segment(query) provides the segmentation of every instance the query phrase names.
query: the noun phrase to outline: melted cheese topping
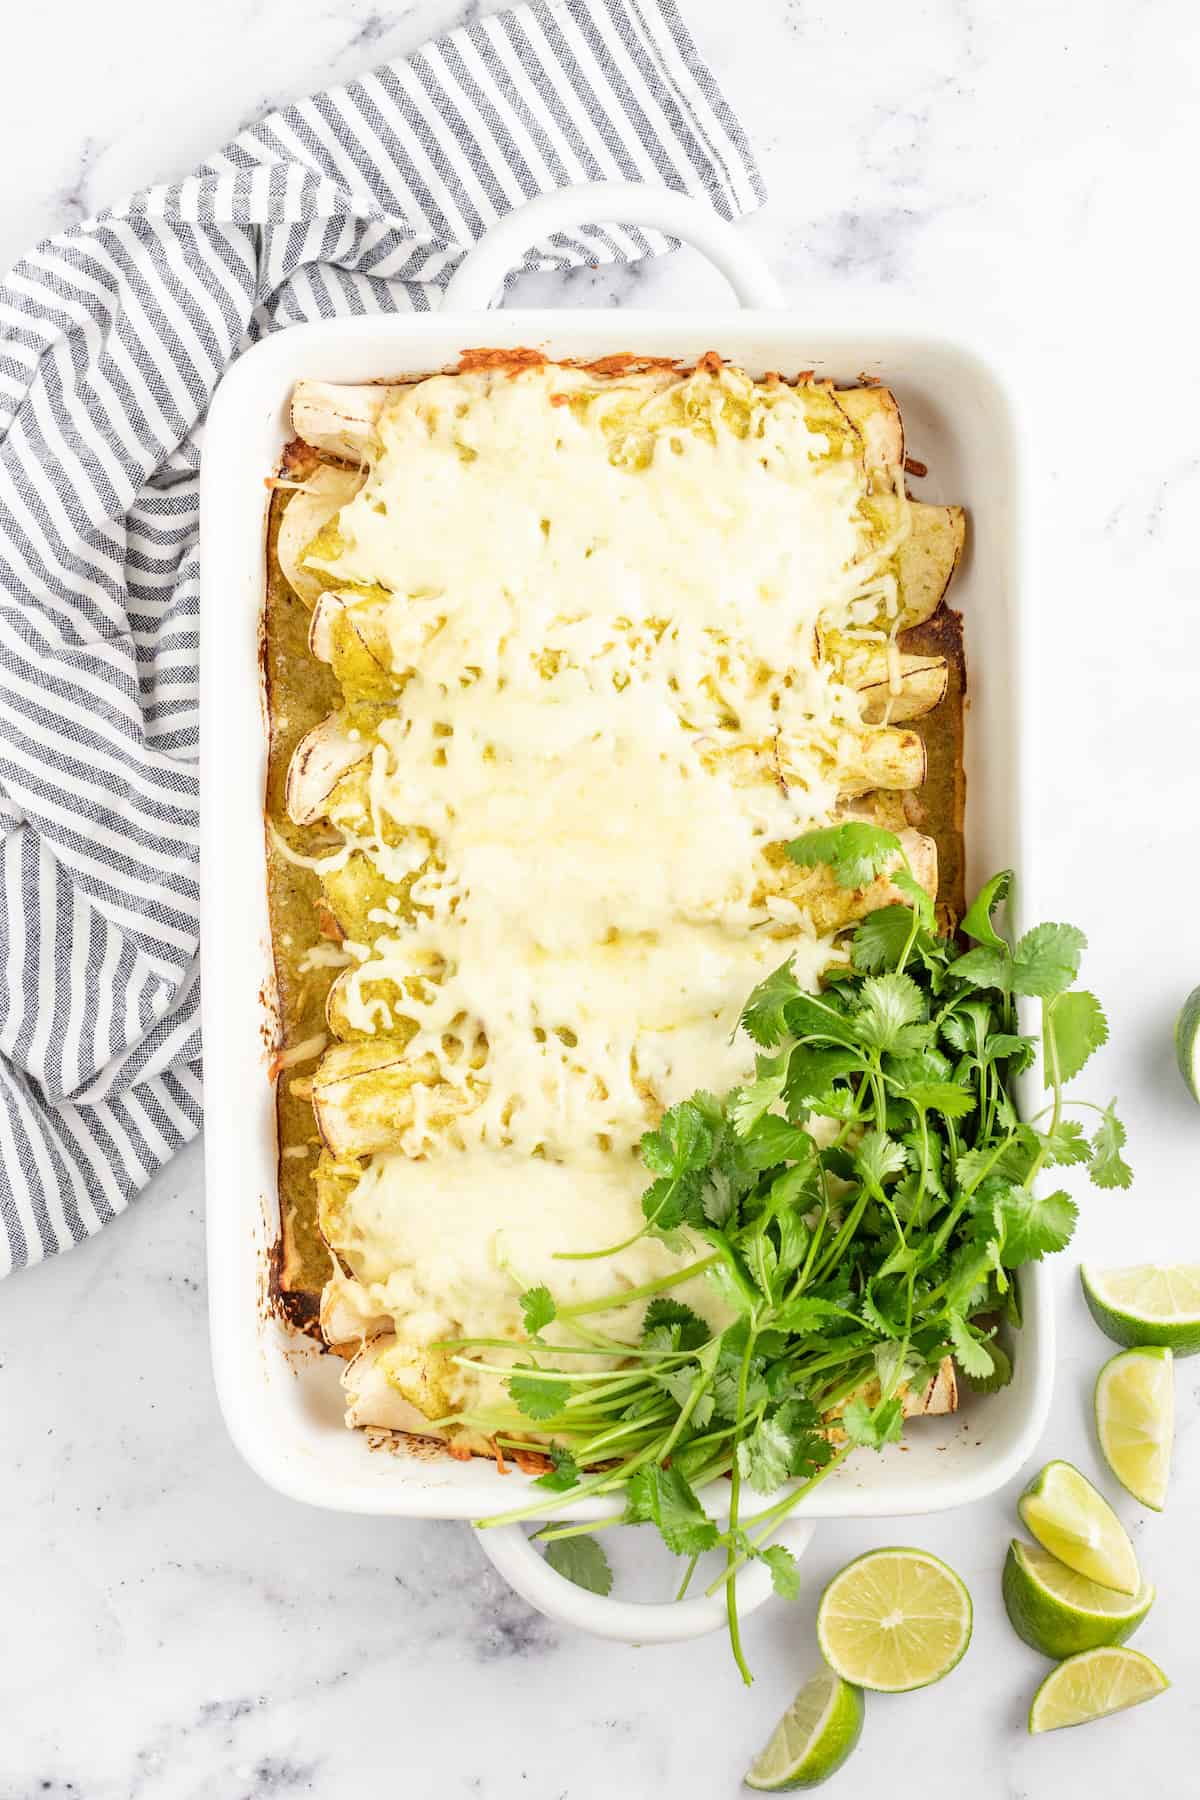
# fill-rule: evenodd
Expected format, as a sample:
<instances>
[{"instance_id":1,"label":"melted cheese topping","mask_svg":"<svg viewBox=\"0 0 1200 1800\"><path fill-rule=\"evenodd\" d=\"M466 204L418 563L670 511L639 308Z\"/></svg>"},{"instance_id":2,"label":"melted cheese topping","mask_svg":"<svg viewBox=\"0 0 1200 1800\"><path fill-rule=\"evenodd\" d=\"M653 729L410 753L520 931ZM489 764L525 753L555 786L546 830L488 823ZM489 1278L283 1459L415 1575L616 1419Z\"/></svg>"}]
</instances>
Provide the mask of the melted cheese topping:
<instances>
[{"instance_id":1,"label":"melted cheese topping","mask_svg":"<svg viewBox=\"0 0 1200 1800\"><path fill-rule=\"evenodd\" d=\"M733 370L601 380L582 371L550 367L436 377L407 389L379 418L378 449L361 490L308 552L307 563L339 590L375 663L395 678L395 699L356 704L352 725L364 754L336 794L330 815L398 893L369 915L378 936L358 945L337 989L344 1022L356 1034L411 1032L407 1055L436 1069L437 1082L413 1089L413 1117L392 1155L374 1157L346 1206L348 1259L401 1333L424 1342L430 1328L514 1336L517 1287L489 1247L505 1234L522 1282L634 1284L672 1264L664 1246L647 1241L601 1264L553 1263L555 1249L601 1247L636 1227L644 1177L635 1146L663 1109L699 1087L723 1091L753 1072L753 1047L736 1026L750 988L788 955L811 986L832 957L832 943L772 889L771 849L834 814L846 751L864 738L859 698L820 657L821 628L849 629L897 546L871 517L860 443L824 390L753 383Z\"/></svg>"}]
</instances>

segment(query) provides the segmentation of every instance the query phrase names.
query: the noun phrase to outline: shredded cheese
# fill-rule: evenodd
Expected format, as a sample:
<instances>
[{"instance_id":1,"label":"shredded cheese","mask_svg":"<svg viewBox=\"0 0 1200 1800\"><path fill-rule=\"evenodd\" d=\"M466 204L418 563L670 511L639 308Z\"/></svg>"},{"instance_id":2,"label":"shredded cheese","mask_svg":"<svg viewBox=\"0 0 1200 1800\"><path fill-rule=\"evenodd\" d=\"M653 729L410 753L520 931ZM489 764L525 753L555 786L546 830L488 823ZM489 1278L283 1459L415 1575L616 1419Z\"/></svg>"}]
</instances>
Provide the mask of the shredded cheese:
<instances>
[{"instance_id":1,"label":"shredded cheese","mask_svg":"<svg viewBox=\"0 0 1200 1800\"><path fill-rule=\"evenodd\" d=\"M832 943L779 888L772 850L835 813L852 753L869 738L857 695L821 653L821 629L863 628L897 603L888 564L907 525L902 502L890 537L869 511L860 442L822 391L753 383L737 372L654 373L604 381L581 370L549 367L432 377L395 396L377 420L378 448L362 485L303 560L338 591L399 687L393 702L362 701L346 731L364 747L328 813L389 884L409 883L409 909L372 907L372 939L337 982L345 1028L364 1037L415 1026L404 1054L435 1069L437 1079L411 1088L411 1117L392 1154L374 1156L343 1210L346 1255L399 1330L512 1332L515 1286L483 1252L495 1228L516 1234L522 1280L564 1283L554 1249L596 1247L626 1234L644 1181L635 1146L663 1109L700 1086L721 1091L753 1073L753 1047L736 1029L748 989L787 956L811 986L832 957ZM646 1242L600 1269L604 1286L671 1265L664 1246ZM341 868L337 855L304 866Z\"/></svg>"}]
</instances>

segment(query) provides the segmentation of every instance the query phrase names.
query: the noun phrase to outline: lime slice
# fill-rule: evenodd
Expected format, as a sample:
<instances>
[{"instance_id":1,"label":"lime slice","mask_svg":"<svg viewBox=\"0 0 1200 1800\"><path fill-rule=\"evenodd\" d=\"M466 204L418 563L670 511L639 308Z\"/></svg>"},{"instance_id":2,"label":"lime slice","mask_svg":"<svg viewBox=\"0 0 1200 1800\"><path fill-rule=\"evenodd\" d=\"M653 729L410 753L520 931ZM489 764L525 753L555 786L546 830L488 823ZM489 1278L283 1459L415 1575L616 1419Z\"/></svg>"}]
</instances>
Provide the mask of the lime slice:
<instances>
[{"instance_id":1,"label":"lime slice","mask_svg":"<svg viewBox=\"0 0 1200 1800\"><path fill-rule=\"evenodd\" d=\"M1087 1650L1067 1659L1050 1672L1035 1694L1029 1713L1028 1729L1033 1734L1075 1726L1135 1706L1156 1696L1170 1685L1160 1668L1140 1651L1114 1646Z\"/></svg>"},{"instance_id":2,"label":"lime slice","mask_svg":"<svg viewBox=\"0 0 1200 1800\"><path fill-rule=\"evenodd\" d=\"M1188 1356L1200 1351L1200 1264L1161 1265L1150 1264L1100 1272L1083 1265L1080 1272L1086 1303L1100 1329L1116 1343L1129 1347L1160 1345L1170 1348L1176 1356Z\"/></svg>"},{"instance_id":3,"label":"lime slice","mask_svg":"<svg viewBox=\"0 0 1200 1800\"><path fill-rule=\"evenodd\" d=\"M886 1548L867 1553L846 1566L826 1587L817 1612L818 1643L829 1666L846 1680L864 1688L888 1692L908 1691L938 1681L956 1666L970 1644L973 1606L962 1579L935 1556L914 1548Z\"/></svg>"},{"instance_id":4,"label":"lime slice","mask_svg":"<svg viewBox=\"0 0 1200 1800\"><path fill-rule=\"evenodd\" d=\"M769 1792L816 1787L845 1763L861 1737L865 1708L862 1690L827 1669L816 1675L801 1689L743 1779L750 1788Z\"/></svg>"},{"instance_id":5,"label":"lime slice","mask_svg":"<svg viewBox=\"0 0 1200 1800\"><path fill-rule=\"evenodd\" d=\"M1010 1622L1020 1638L1042 1654L1058 1660L1088 1649L1124 1643L1142 1622L1155 1598L1155 1589L1146 1583L1132 1600L1073 1571L1046 1550L1014 1539L1010 1545L1002 1577L1003 1598Z\"/></svg>"},{"instance_id":6,"label":"lime slice","mask_svg":"<svg viewBox=\"0 0 1200 1800\"><path fill-rule=\"evenodd\" d=\"M1158 1346L1121 1351L1105 1364L1097 1378L1094 1400L1096 1425L1100 1445L1111 1470L1127 1491L1148 1507L1161 1512L1165 1504L1169 1478L1174 1428L1174 1388L1173 1357L1170 1348Z\"/></svg>"},{"instance_id":7,"label":"lime slice","mask_svg":"<svg viewBox=\"0 0 1200 1800\"><path fill-rule=\"evenodd\" d=\"M1200 1100L1200 1009L1200 988L1196 988L1188 995L1176 1019L1174 1035L1177 1062L1184 1080L1194 1099Z\"/></svg>"},{"instance_id":8,"label":"lime slice","mask_svg":"<svg viewBox=\"0 0 1200 1800\"><path fill-rule=\"evenodd\" d=\"M1132 1543L1113 1510L1087 1479L1069 1463L1054 1460L1031 1482L1019 1499L1018 1511L1025 1526L1044 1548L1073 1570L1106 1587L1131 1596L1140 1592L1140 1575Z\"/></svg>"}]
</instances>

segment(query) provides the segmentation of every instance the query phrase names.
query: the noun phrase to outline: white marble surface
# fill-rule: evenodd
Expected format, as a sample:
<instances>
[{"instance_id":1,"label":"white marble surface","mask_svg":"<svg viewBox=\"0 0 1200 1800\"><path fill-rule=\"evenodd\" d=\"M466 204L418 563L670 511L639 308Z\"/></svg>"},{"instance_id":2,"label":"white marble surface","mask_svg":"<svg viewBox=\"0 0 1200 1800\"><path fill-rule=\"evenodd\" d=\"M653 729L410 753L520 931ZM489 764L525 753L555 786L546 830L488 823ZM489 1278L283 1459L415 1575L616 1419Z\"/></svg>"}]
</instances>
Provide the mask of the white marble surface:
<instances>
[{"instance_id":1,"label":"white marble surface","mask_svg":"<svg viewBox=\"0 0 1200 1800\"><path fill-rule=\"evenodd\" d=\"M916 1541L950 1557L973 1587L978 1627L968 1661L945 1688L872 1705L863 1749L832 1791L939 1800L1080 1800L1148 1789L1169 1800L1193 1793L1199 1709L1200 1363L1182 1364L1176 1489L1163 1519L1119 1501L1161 1597L1139 1640L1175 1678L1173 1691L1140 1714L1037 1743L1022 1734L1023 1709L1044 1665L1008 1632L997 1593L1014 1492L942 1519L819 1527L804 1602L758 1616L746 1632L759 1682L743 1694L720 1642L641 1653L557 1633L500 1589L464 1528L323 1516L272 1497L241 1464L226 1438L211 1393L204 1300L200 1149L191 1150L97 1242L10 1282L0 1294L0 1797L180 1800L383 1792L504 1800L733 1794L746 1759L813 1658L812 1597L841 1561L882 1540ZM1115 1027L1093 1085L1123 1095L1138 1178L1133 1195L1088 1196L1079 1247L1098 1261L1195 1256L1200 1120L1171 1069L1170 1022L1179 998L1199 977L1195 795L1200 642L1194 523L1200 498L1194 247L1198 14L1186 0L914 0L902 9L881 0L684 0L693 28L754 135L770 191L769 207L748 226L800 305L820 290L912 293L927 304L930 325L980 324L1019 358L1038 453L1036 599L1041 785L1035 829L1042 911L1082 922L1094 942L1088 970ZM6 107L0 115L0 260L136 185L177 173L273 103L401 52L478 8L440 0L376 10L367 0L207 0L204 6L64 0L5 11ZM1060 1270L1062 1337L1057 1402L1043 1448L1095 1469L1086 1398L1105 1349L1077 1301L1073 1259ZM690 302L720 285L683 255L645 273L577 277L567 300Z\"/></svg>"}]
</instances>

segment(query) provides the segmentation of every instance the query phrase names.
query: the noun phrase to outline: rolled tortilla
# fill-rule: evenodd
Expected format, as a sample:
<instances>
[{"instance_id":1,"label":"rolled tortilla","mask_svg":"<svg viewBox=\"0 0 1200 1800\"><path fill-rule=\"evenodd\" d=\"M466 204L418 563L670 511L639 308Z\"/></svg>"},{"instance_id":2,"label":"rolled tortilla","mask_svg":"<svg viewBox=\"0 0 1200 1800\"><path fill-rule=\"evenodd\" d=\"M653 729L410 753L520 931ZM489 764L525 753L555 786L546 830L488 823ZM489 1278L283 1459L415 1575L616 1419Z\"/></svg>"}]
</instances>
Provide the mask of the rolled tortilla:
<instances>
[{"instance_id":1,"label":"rolled tortilla","mask_svg":"<svg viewBox=\"0 0 1200 1800\"><path fill-rule=\"evenodd\" d=\"M292 418L296 435L317 449L351 463L366 463L376 447L376 426L383 408L404 390L404 384L334 384L300 380L293 389ZM904 440L900 410L894 395L884 386L834 389L836 401L861 438L867 470L882 492L894 491L895 479L903 464Z\"/></svg>"},{"instance_id":2,"label":"rolled tortilla","mask_svg":"<svg viewBox=\"0 0 1200 1800\"><path fill-rule=\"evenodd\" d=\"M303 566L302 553L321 529L352 499L362 485L365 476L360 469L349 470L322 465L309 476L301 489L293 493L284 510L276 545L276 553L281 570L297 595L310 606L317 601L325 585L325 579Z\"/></svg>"},{"instance_id":3,"label":"rolled tortilla","mask_svg":"<svg viewBox=\"0 0 1200 1800\"><path fill-rule=\"evenodd\" d=\"M385 878L363 852L355 850L340 868L322 871L320 878L325 901L344 938L360 943L371 943L383 927L369 916L375 912L383 912L401 919L410 916L401 890ZM394 898L401 903L395 908L389 907L388 902Z\"/></svg>"},{"instance_id":4,"label":"rolled tortilla","mask_svg":"<svg viewBox=\"0 0 1200 1800\"><path fill-rule=\"evenodd\" d=\"M948 665L943 657L897 653L894 662L886 647L871 646L855 663L849 679L863 701L864 723L896 725L924 715L933 710L945 696L948 684Z\"/></svg>"},{"instance_id":5,"label":"rolled tortilla","mask_svg":"<svg viewBox=\"0 0 1200 1800\"><path fill-rule=\"evenodd\" d=\"M334 1158L364 1156L399 1147L420 1113L432 1129L442 1129L453 1120L475 1109L482 1096L481 1085L469 1077L461 1088L446 1082L433 1055L410 1056L404 1039L387 1038L335 1044L326 1052L312 1080L312 1106L322 1141Z\"/></svg>"},{"instance_id":6,"label":"rolled tortilla","mask_svg":"<svg viewBox=\"0 0 1200 1800\"><path fill-rule=\"evenodd\" d=\"M926 755L922 741L916 732L886 728L869 728L857 733L847 728L836 733L836 745L829 748L839 793L846 798L878 788L906 790L921 787L926 775ZM812 741L783 731L775 743L777 766L784 781L803 781L811 767Z\"/></svg>"},{"instance_id":7,"label":"rolled tortilla","mask_svg":"<svg viewBox=\"0 0 1200 1800\"><path fill-rule=\"evenodd\" d=\"M374 1309L363 1285L338 1267L328 1279L322 1292L320 1304L320 1326L325 1341L331 1348L341 1349L354 1344L359 1346L390 1329L390 1315Z\"/></svg>"},{"instance_id":8,"label":"rolled tortilla","mask_svg":"<svg viewBox=\"0 0 1200 1800\"><path fill-rule=\"evenodd\" d=\"M342 1041L385 1036L404 1039L416 1033L416 1023L409 1018L414 1001L426 999L430 983L436 983L445 968L444 960L434 953L389 944L386 950L387 975L372 976L367 969L346 968L334 979L326 999L326 1018L330 1031ZM387 930L386 922L370 921L375 936ZM405 964L410 972L400 973Z\"/></svg>"},{"instance_id":9,"label":"rolled tortilla","mask_svg":"<svg viewBox=\"0 0 1200 1800\"><path fill-rule=\"evenodd\" d=\"M348 771L369 757L371 744L339 714L332 714L314 726L297 745L288 768L285 789L285 803L289 818L298 825L308 825L323 817L333 790Z\"/></svg>"},{"instance_id":10,"label":"rolled tortilla","mask_svg":"<svg viewBox=\"0 0 1200 1800\"><path fill-rule=\"evenodd\" d=\"M865 463L875 492L893 491L902 470L904 457L904 434L899 406L892 391L880 385L836 390L836 399L862 438Z\"/></svg>"},{"instance_id":11,"label":"rolled tortilla","mask_svg":"<svg viewBox=\"0 0 1200 1800\"><path fill-rule=\"evenodd\" d=\"M310 623L309 648L315 659L329 664L347 699L385 700L395 696L402 684L393 673L386 623L387 602L358 599L352 594L325 590L315 603Z\"/></svg>"},{"instance_id":12,"label":"rolled tortilla","mask_svg":"<svg viewBox=\"0 0 1200 1800\"><path fill-rule=\"evenodd\" d=\"M944 597L961 555L965 538L965 514L961 507L910 502L911 530L896 554L896 569L900 598L899 629L908 629L922 623L933 615Z\"/></svg>"},{"instance_id":13,"label":"rolled tortilla","mask_svg":"<svg viewBox=\"0 0 1200 1800\"><path fill-rule=\"evenodd\" d=\"M444 1372L435 1363L437 1353L403 1343L392 1333L368 1341L342 1372L342 1384L347 1403L346 1424L352 1427L369 1427L407 1432L446 1439L448 1431L435 1429L431 1423L451 1409L444 1385Z\"/></svg>"},{"instance_id":14,"label":"rolled tortilla","mask_svg":"<svg viewBox=\"0 0 1200 1800\"><path fill-rule=\"evenodd\" d=\"M825 933L843 929L882 907L893 904L912 904L891 880L891 872L885 872L866 885L852 890L838 885L829 869L821 864L808 869L785 861L774 873L769 892L806 911L815 930ZM897 833L915 879L930 895L936 897L938 884L937 846L934 840L910 828ZM900 858L896 858L895 867L901 867Z\"/></svg>"},{"instance_id":15,"label":"rolled tortilla","mask_svg":"<svg viewBox=\"0 0 1200 1800\"><path fill-rule=\"evenodd\" d=\"M906 1383L898 1389L904 1418L944 1416L957 1410L958 1394L956 1373L952 1359L946 1357L937 1370L922 1386L915 1388ZM873 1379L864 1385L853 1398L862 1398L869 1407L878 1403L881 1389L878 1379ZM843 1402L828 1415L831 1425L830 1436L839 1440L843 1435L836 1423L848 1402Z\"/></svg>"},{"instance_id":16,"label":"rolled tortilla","mask_svg":"<svg viewBox=\"0 0 1200 1800\"><path fill-rule=\"evenodd\" d=\"M353 464L363 464L375 448L375 425L390 396L399 391L399 386L381 383L356 385L298 381L293 391L292 406L293 427L297 436L324 453Z\"/></svg>"}]
</instances>

